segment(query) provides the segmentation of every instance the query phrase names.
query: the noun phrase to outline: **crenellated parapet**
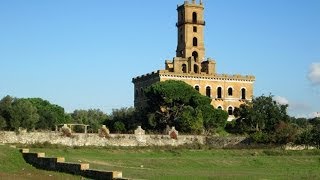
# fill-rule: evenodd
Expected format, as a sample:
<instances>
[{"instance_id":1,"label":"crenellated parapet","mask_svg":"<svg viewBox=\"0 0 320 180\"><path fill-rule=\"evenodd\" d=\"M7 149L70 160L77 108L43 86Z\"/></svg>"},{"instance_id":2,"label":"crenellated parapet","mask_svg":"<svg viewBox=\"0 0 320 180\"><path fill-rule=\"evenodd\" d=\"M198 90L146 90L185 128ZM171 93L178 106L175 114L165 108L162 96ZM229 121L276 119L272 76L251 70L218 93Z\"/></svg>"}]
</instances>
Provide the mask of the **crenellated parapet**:
<instances>
[{"instance_id":1,"label":"crenellated parapet","mask_svg":"<svg viewBox=\"0 0 320 180\"><path fill-rule=\"evenodd\" d=\"M256 80L255 76L251 75L243 75L235 74L237 75L221 74L217 74L209 75L205 73L198 74L194 74L190 73L191 74L181 73L170 72L167 70L161 70L157 72L159 72L159 76L162 77L168 77L186 79L195 79L208 80L227 81L236 81L249 82L253 82Z\"/></svg>"},{"instance_id":2,"label":"crenellated parapet","mask_svg":"<svg viewBox=\"0 0 320 180\"><path fill-rule=\"evenodd\" d=\"M149 78L158 78L159 76L159 74L160 70L156 71L153 71L153 72L138 76L132 79L132 82L135 83L140 81L149 80L151 79Z\"/></svg>"}]
</instances>

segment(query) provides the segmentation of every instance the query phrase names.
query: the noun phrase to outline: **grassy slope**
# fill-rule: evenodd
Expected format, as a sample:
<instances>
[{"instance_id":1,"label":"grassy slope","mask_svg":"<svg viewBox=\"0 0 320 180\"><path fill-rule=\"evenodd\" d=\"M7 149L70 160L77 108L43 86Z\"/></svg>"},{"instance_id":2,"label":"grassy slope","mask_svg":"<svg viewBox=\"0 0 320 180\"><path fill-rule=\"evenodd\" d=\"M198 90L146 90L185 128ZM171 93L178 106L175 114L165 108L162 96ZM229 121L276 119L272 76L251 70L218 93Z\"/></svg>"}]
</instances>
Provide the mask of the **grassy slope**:
<instances>
[{"instance_id":1,"label":"grassy slope","mask_svg":"<svg viewBox=\"0 0 320 180\"><path fill-rule=\"evenodd\" d=\"M65 174L59 173L40 170L38 170L25 162L21 154L17 149L9 147L6 145L0 145L0 179L5 179L26 180L55 179L80 179L80 177L73 176Z\"/></svg>"},{"instance_id":2,"label":"grassy slope","mask_svg":"<svg viewBox=\"0 0 320 180\"><path fill-rule=\"evenodd\" d=\"M125 177L149 179L242 179L320 179L320 151L301 151L297 152L276 150L189 150L185 149L125 148L94 148L76 149L66 148L54 149L51 148L47 149L34 149L34 151L42 151L54 156L64 156L68 160L75 162L89 162L91 168L122 171Z\"/></svg>"}]
</instances>

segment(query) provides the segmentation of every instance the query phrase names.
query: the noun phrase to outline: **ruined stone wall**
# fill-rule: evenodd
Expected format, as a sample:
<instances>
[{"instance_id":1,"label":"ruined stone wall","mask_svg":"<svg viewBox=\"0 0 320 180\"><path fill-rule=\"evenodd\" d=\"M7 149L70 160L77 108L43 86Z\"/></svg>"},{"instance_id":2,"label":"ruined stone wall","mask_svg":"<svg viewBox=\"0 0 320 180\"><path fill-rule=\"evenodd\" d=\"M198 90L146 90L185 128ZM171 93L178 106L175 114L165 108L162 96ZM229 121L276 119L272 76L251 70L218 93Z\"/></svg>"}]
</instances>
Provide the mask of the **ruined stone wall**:
<instances>
[{"instance_id":1,"label":"ruined stone wall","mask_svg":"<svg viewBox=\"0 0 320 180\"><path fill-rule=\"evenodd\" d=\"M48 142L52 144L59 144L67 146L177 146L187 144L197 143L204 144L205 142L205 136L192 136L194 135L186 136L180 136L176 139L172 139L169 135L145 135L123 134L111 134L107 137L101 137L97 134L74 134L70 137L64 137L61 133L49 132L37 132L23 133L17 134L14 132L5 132L1 131L0 134L0 143L6 143L10 144L15 143L29 144L42 143Z\"/></svg>"},{"instance_id":2,"label":"ruined stone wall","mask_svg":"<svg viewBox=\"0 0 320 180\"><path fill-rule=\"evenodd\" d=\"M57 132L37 132L23 133L17 134L14 132L0 131L0 143L9 144L19 143L23 144L27 144L44 143L48 142L52 144L58 144L68 146L97 146L101 147L108 146L177 146L189 144L195 144L195 143L204 145L206 144L212 146L216 148L221 148L226 147L229 145L235 145L239 143L242 143L245 138L234 137L230 138L220 137L209 137L198 135L178 135L177 138L173 138L168 135L160 135L128 134L111 134L107 137L101 137L97 134L74 134L70 137L63 136L62 133Z\"/></svg>"}]
</instances>

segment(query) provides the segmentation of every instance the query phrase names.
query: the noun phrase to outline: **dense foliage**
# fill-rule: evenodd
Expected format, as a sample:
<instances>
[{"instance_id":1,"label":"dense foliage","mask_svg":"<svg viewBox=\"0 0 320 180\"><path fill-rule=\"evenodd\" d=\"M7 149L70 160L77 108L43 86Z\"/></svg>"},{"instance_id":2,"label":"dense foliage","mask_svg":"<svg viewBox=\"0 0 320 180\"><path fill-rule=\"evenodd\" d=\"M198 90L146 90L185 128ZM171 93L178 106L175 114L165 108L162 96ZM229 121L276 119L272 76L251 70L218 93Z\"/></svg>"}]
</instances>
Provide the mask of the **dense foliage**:
<instances>
[{"instance_id":1,"label":"dense foliage","mask_svg":"<svg viewBox=\"0 0 320 180\"><path fill-rule=\"evenodd\" d=\"M248 102L235 109L234 113L236 117L235 121L226 123L228 116L227 112L215 108L210 104L211 99L202 95L189 85L181 81L167 81L157 83L143 90L147 102L144 109L137 109L131 108L113 109L109 115L98 109L82 110L76 110L71 113L66 113L63 107L53 104L46 100L39 98L16 98L9 96L3 97L0 101L0 130L4 130L17 131L21 128L29 131L40 130L54 130L57 125L68 123L89 125L88 132L97 133L103 124L107 126L112 133L132 133L139 125L149 132L162 133L166 131L169 127L175 126L180 133L215 133L224 130L231 134L244 135L250 136L252 140L258 143L284 144L291 143L301 144L320 148L320 118L316 118L310 119L289 117L287 113L288 105L280 104L273 100L273 95L254 97L252 102ZM83 127L79 126L72 130L77 132L83 132Z\"/></svg>"},{"instance_id":2,"label":"dense foliage","mask_svg":"<svg viewBox=\"0 0 320 180\"><path fill-rule=\"evenodd\" d=\"M144 121L144 126L155 131L163 131L168 127L175 126L180 131L186 133L201 133L205 128L209 131L213 131L218 128L224 126L228 116L226 112L219 110L215 110L211 104L211 99L202 95L192 87L184 82L169 80L168 81L160 82L152 85L144 90L145 95L147 99L147 103L143 114L147 115L146 120L148 121Z\"/></svg>"},{"instance_id":3,"label":"dense foliage","mask_svg":"<svg viewBox=\"0 0 320 180\"><path fill-rule=\"evenodd\" d=\"M121 133L130 132L132 133L137 127L138 126L137 121L138 114L135 110L134 108L121 108L119 109L113 109L110 115L108 120L104 122L109 128L111 131L112 132Z\"/></svg>"},{"instance_id":4,"label":"dense foliage","mask_svg":"<svg viewBox=\"0 0 320 180\"><path fill-rule=\"evenodd\" d=\"M76 110L72 113L71 114L72 122L75 123L80 124L84 124L89 125L88 130L90 132L92 132L97 133L99 128L101 128L101 126L106 119L108 118L106 114L100 110L98 109L90 109L88 110ZM77 132L78 131L83 132L83 127L79 126L76 127Z\"/></svg>"},{"instance_id":5,"label":"dense foliage","mask_svg":"<svg viewBox=\"0 0 320 180\"><path fill-rule=\"evenodd\" d=\"M28 130L29 131L36 129L54 129L55 125L67 122L71 120L66 115L63 108L57 105L52 104L45 100L38 98L30 98L26 99L22 98L14 98L10 96L7 96L0 100L0 128L7 130L13 130L17 131L20 127Z\"/></svg>"}]
</instances>

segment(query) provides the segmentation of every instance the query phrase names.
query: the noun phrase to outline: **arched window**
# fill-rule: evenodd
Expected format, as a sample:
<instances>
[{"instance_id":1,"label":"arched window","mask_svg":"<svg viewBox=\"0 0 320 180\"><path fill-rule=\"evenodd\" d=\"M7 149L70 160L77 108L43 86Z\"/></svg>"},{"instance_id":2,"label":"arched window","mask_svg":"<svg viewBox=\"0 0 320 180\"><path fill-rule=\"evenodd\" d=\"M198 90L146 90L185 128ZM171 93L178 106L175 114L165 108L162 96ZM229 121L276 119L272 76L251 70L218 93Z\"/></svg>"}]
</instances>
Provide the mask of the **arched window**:
<instances>
[{"instance_id":1,"label":"arched window","mask_svg":"<svg viewBox=\"0 0 320 180\"><path fill-rule=\"evenodd\" d=\"M230 107L229 106L228 111L229 116L233 115L233 109L234 108Z\"/></svg>"},{"instance_id":2,"label":"arched window","mask_svg":"<svg viewBox=\"0 0 320 180\"><path fill-rule=\"evenodd\" d=\"M139 96L139 92L137 88L135 91L135 97L138 97Z\"/></svg>"},{"instance_id":3,"label":"arched window","mask_svg":"<svg viewBox=\"0 0 320 180\"><path fill-rule=\"evenodd\" d=\"M196 46L194 47L198 46L198 41L196 37L194 37L193 40L193 46Z\"/></svg>"},{"instance_id":4,"label":"arched window","mask_svg":"<svg viewBox=\"0 0 320 180\"><path fill-rule=\"evenodd\" d=\"M182 67L182 71L183 73L187 73L187 68L186 64L183 64Z\"/></svg>"},{"instance_id":5,"label":"arched window","mask_svg":"<svg viewBox=\"0 0 320 180\"><path fill-rule=\"evenodd\" d=\"M198 54L195 50L192 54L193 57L196 62L198 58Z\"/></svg>"},{"instance_id":6,"label":"arched window","mask_svg":"<svg viewBox=\"0 0 320 180\"><path fill-rule=\"evenodd\" d=\"M230 86L230 88L228 88L228 96L233 96L233 90Z\"/></svg>"},{"instance_id":7,"label":"arched window","mask_svg":"<svg viewBox=\"0 0 320 180\"><path fill-rule=\"evenodd\" d=\"M192 17L192 21L193 23L197 23L197 13L195 12L193 12Z\"/></svg>"},{"instance_id":8,"label":"arched window","mask_svg":"<svg viewBox=\"0 0 320 180\"><path fill-rule=\"evenodd\" d=\"M246 99L246 90L247 89L243 88L241 90L241 99L244 100Z\"/></svg>"},{"instance_id":9,"label":"arched window","mask_svg":"<svg viewBox=\"0 0 320 180\"><path fill-rule=\"evenodd\" d=\"M217 89L217 98L220 99L222 98L222 89L223 88L219 87Z\"/></svg>"},{"instance_id":10,"label":"arched window","mask_svg":"<svg viewBox=\"0 0 320 180\"><path fill-rule=\"evenodd\" d=\"M196 89L199 93L199 86L197 84L195 87L195 91Z\"/></svg>"},{"instance_id":11,"label":"arched window","mask_svg":"<svg viewBox=\"0 0 320 180\"><path fill-rule=\"evenodd\" d=\"M211 97L211 87L207 86L206 89L206 95L207 97Z\"/></svg>"},{"instance_id":12,"label":"arched window","mask_svg":"<svg viewBox=\"0 0 320 180\"><path fill-rule=\"evenodd\" d=\"M198 64L197 66L195 63L194 68L194 72L197 73L199 72Z\"/></svg>"},{"instance_id":13,"label":"arched window","mask_svg":"<svg viewBox=\"0 0 320 180\"><path fill-rule=\"evenodd\" d=\"M222 110L222 107L220 106L218 106L218 109Z\"/></svg>"},{"instance_id":14,"label":"arched window","mask_svg":"<svg viewBox=\"0 0 320 180\"><path fill-rule=\"evenodd\" d=\"M144 92L143 88L140 88L140 95L143 96L144 96Z\"/></svg>"}]
</instances>

